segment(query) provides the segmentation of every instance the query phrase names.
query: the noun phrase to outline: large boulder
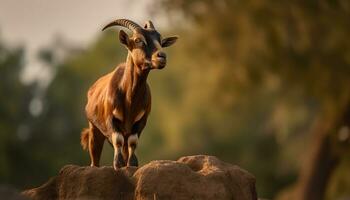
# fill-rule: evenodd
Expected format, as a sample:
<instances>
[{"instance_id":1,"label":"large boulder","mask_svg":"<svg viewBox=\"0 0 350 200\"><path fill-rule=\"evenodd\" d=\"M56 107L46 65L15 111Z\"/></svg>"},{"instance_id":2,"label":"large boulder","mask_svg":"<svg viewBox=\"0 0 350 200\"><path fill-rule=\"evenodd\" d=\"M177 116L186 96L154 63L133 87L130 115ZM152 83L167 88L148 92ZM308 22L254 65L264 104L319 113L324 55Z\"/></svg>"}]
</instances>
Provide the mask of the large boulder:
<instances>
[{"instance_id":1,"label":"large boulder","mask_svg":"<svg viewBox=\"0 0 350 200\"><path fill-rule=\"evenodd\" d=\"M236 166L221 161L215 157L199 155L200 156L193 156L183 157L176 161L160 160L162 161L153 161L139 168L131 167L126 167L116 171L111 167L82 167L71 165L66 166L62 168L58 176L52 178L46 183L40 187L24 191L22 194L35 200L48 199L92 199L155 200L171 199L182 200L192 199L209 200L213 199L256 200L255 179L250 173Z\"/></svg>"}]
</instances>

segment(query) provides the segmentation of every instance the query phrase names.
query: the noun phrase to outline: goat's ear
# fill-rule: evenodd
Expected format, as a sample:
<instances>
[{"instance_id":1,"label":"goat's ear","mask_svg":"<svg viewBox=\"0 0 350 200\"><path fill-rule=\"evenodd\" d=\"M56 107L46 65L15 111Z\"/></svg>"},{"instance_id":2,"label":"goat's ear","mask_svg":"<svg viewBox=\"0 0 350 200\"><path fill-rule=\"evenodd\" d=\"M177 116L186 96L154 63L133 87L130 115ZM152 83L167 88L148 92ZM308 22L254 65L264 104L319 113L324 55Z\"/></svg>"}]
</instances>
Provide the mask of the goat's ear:
<instances>
[{"instance_id":1,"label":"goat's ear","mask_svg":"<svg viewBox=\"0 0 350 200\"><path fill-rule=\"evenodd\" d=\"M161 44L162 42L161 46L164 47L168 47L172 45L177 41L178 37L176 36L171 36L173 37L169 37L162 39Z\"/></svg>"},{"instance_id":2,"label":"goat's ear","mask_svg":"<svg viewBox=\"0 0 350 200\"><path fill-rule=\"evenodd\" d=\"M123 44L129 49L130 44L129 40L129 36L124 32L126 31L120 30L119 35L119 41Z\"/></svg>"}]
</instances>

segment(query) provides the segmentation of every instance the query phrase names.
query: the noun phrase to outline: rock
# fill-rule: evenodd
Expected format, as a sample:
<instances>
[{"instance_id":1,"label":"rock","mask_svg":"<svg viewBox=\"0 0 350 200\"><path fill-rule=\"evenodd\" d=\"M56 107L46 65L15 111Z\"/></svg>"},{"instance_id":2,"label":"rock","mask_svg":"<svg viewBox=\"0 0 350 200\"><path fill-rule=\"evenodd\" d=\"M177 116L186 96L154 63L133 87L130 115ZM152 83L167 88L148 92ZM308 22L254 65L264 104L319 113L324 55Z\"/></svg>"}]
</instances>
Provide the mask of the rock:
<instances>
[{"instance_id":1,"label":"rock","mask_svg":"<svg viewBox=\"0 0 350 200\"><path fill-rule=\"evenodd\" d=\"M139 168L126 167L116 171L111 167L82 167L71 165L66 166L62 168L58 176L52 178L46 183L40 187L24 191L22 194L35 200L48 199L96 199L151 200L174 199L178 200L193 199L207 200L212 199L221 199L256 200L255 179L250 173L236 166L221 161L215 157L199 155L201 156L193 156L183 157L176 161L169 161L165 160L157 161L153 161Z\"/></svg>"},{"instance_id":2,"label":"rock","mask_svg":"<svg viewBox=\"0 0 350 200\"><path fill-rule=\"evenodd\" d=\"M52 178L46 183L40 187L24 191L22 194L31 198L40 200L49 199L132 199L134 190L134 185L131 176L136 170L136 168L126 168L116 171L111 167L81 167L73 165L68 165L62 168L58 176Z\"/></svg>"}]
</instances>

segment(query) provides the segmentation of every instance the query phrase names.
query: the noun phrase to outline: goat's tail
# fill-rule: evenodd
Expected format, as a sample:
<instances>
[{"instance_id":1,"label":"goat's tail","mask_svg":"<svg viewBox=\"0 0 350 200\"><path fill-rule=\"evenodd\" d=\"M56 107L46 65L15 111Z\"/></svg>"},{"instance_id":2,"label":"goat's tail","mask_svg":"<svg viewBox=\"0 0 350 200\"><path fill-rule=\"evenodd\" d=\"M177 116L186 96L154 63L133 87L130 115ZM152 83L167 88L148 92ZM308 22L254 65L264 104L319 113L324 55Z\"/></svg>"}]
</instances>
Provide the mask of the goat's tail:
<instances>
[{"instance_id":1,"label":"goat's tail","mask_svg":"<svg viewBox=\"0 0 350 200\"><path fill-rule=\"evenodd\" d=\"M82 130L81 135L81 145L84 150L88 150L89 138L90 129L86 128Z\"/></svg>"}]
</instances>

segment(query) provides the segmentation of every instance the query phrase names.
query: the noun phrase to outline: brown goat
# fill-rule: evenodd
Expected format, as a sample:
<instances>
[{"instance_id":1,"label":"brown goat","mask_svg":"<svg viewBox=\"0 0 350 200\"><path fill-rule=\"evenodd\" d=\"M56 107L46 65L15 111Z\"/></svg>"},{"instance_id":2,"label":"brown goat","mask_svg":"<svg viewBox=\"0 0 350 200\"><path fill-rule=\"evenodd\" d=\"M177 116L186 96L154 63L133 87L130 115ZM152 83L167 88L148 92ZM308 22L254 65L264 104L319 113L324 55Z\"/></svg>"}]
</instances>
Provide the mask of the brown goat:
<instances>
[{"instance_id":1,"label":"brown goat","mask_svg":"<svg viewBox=\"0 0 350 200\"><path fill-rule=\"evenodd\" d=\"M121 26L127 28L133 32L130 38L122 29L119 33L119 39L122 44L125 45L128 51L126 62L119 65L113 71L97 80L89 90L87 95L88 101L85 109L87 118L89 122L89 128L83 130L81 136L81 143L84 149L88 149L91 160L91 166L99 166L99 162L105 138L111 143L114 149L114 156L113 165L115 169L125 166L138 166L138 161L135 152L139 137L146 124L151 108L151 95L149 86L146 82L150 69L161 69L165 67L166 63L166 55L161 49L176 43L177 37L170 37L162 39L160 34L156 31L151 21L147 21L143 28L134 22L126 19L118 19L106 25L103 29L113 26Z\"/></svg>"}]
</instances>

